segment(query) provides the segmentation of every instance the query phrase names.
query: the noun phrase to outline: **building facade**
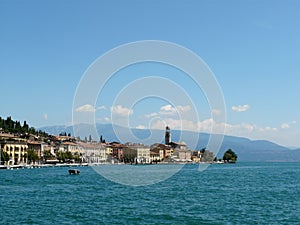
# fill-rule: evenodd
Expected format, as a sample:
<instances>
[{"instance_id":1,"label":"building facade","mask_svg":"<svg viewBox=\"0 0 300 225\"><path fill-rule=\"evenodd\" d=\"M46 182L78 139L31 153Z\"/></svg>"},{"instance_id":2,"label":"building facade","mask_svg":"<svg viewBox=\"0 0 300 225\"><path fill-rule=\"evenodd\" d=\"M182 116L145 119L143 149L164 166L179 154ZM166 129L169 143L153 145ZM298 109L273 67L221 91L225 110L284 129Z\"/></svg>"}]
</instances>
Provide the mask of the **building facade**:
<instances>
[{"instance_id":1,"label":"building facade","mask_svg":"<svg viewBox=\"0 0 300 225\"><path fill-rule=\"evenodd\" d=\"M20 139L10 139L6 140L2 140L1 143L1 150L5 152L9 155L9 161L6 163L9 165L15 165L26 164L27 162L27 154L28 146L26 140Z\"/></svg>"}]
</instances>

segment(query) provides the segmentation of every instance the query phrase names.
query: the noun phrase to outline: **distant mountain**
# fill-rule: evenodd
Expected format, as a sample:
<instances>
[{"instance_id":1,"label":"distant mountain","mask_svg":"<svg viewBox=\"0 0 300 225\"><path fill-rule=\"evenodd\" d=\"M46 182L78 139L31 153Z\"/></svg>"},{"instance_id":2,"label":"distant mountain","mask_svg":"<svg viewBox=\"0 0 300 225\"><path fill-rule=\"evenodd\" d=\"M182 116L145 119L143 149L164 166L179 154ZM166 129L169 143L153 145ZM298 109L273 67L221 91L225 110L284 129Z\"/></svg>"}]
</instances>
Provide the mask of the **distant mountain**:
<instances>
[{"instance_id":1,"label":"distant mountain","mask_svg":"<svg viewBox=\"0 0 300 225\"><path fill-rule=\"evenodd\" d=\"M300 149L292 150L289 148L281 146L269 141L263 140L252 140L245 138L225 135L221 148L217 156L222 157L225 151L230 148L238 154L238 161L300 161ZM164 142L164 130L153 130L151 131L147 129L134 129L128 130L126 127L114 126L110 124L97 124L96 129L99 135L102 135L105 140L110 142L114 141L127 142L141 142L148 145L159 142L160 143ZM198 138L198 141L196 145L196 149L201 149L207 145L210 135L206 133L199 133L188 131L171 130L172 140L176 142L183 141L188 145ZM79 136L83 139L91 134L93 138L97 137L97 134L93 134L91 125L83 124L73 126L52 126L39 128L45 132L57 135L62 132L71 133L73 136L76 129L76 135ZM129 135L131 131L135 135Z\"/></svg>"}]
</instances>

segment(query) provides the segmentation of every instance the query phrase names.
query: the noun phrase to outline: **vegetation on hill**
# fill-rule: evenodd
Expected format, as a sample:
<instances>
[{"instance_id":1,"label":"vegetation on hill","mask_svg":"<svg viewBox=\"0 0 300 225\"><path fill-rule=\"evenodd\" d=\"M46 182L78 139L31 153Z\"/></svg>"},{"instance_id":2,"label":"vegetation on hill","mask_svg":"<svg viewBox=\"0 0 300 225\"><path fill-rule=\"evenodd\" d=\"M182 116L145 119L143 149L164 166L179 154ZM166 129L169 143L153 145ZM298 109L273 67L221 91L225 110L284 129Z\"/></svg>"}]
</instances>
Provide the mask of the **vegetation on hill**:
<instances>
[{"instance_id":1,"label":"vegetation on hill","mask_svg":"<svg viewBox=\"0 0 300 225\"><path fill-rule=\"evenodd\" d=\"M233 151L231 150L233 149L229 149L224 153L223 158L223 160L226 162L231 162L235 163L236 162L238 157L237 156L235 152Z\"/></svg>"},{"instance_id":2,"label":"vegetation on hill","mask_svg":"<svg viewBox=\"0 0 300 225\"><path fill-rule=\"evenodd\" d=\"M47 133L43 131L37 130L33 127L30 127L25 120L22 125L20 121L14 121L10 116L5 119L4 119L0 117L0 131L4 132L5 133L24 134L30 134L47 136L49 135Z\"/></svg>"}]
</instances>

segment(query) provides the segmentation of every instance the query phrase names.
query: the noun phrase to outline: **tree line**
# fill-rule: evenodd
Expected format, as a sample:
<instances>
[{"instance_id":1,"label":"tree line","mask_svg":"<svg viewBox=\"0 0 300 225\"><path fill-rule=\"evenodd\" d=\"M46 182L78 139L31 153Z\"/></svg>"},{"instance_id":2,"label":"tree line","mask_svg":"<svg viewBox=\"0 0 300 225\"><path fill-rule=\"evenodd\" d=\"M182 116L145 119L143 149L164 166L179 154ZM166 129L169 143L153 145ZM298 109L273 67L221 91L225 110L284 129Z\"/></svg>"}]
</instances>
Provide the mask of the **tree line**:
<instances>
[{"instance_id":1,"label":"tree line","mask_svg":"<svg viewBox=\"0 0 300 225\"><path fill-rule=\"evenodd\" d=\"M7 133L24 134L28 134L41 135L48 136L48 134L47 133L43 131L37 130L33 127L30 127L25 120L23 123L23 125L20 121L16 121L12 120L11 116L9 116L5 119L1 117L0 118L0 130L3 132Z\"/></svg>"}]
</instances>

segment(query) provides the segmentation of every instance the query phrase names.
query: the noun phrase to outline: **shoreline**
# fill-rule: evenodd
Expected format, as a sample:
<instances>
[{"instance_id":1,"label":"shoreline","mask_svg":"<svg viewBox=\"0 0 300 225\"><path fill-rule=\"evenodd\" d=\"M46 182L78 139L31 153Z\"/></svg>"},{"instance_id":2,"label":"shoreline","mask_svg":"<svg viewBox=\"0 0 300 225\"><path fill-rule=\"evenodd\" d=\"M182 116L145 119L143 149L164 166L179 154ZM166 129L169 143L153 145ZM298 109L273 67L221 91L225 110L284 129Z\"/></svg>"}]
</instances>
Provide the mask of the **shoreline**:
<instances>
[{"instance_id":1,"label":"shoreline","mask_svg":"<svg viewBox=\"0 0 300 225\"><path fill-rule=\"evenodd\" d=\"M150 164L152 163L144 164L139 164L119 163L74 163L70 164L66 163L50 164L29 165L10 165L8 166L4 165L0 165L0 170L5 170L24 169L29 169L42 168L46 168L53 167L51 168L58 167L84 167L88 166L93 167L93 166L112 165L138 165L142 166L151 165L168 165L187 164L191 165L204 164L219 164L221 163L209 162L196 162L198 163L192 162L166 162L164 163L156 163ZM225 164L227 163L223 163L221 164Z\"/></svg>"}]
</instances>

